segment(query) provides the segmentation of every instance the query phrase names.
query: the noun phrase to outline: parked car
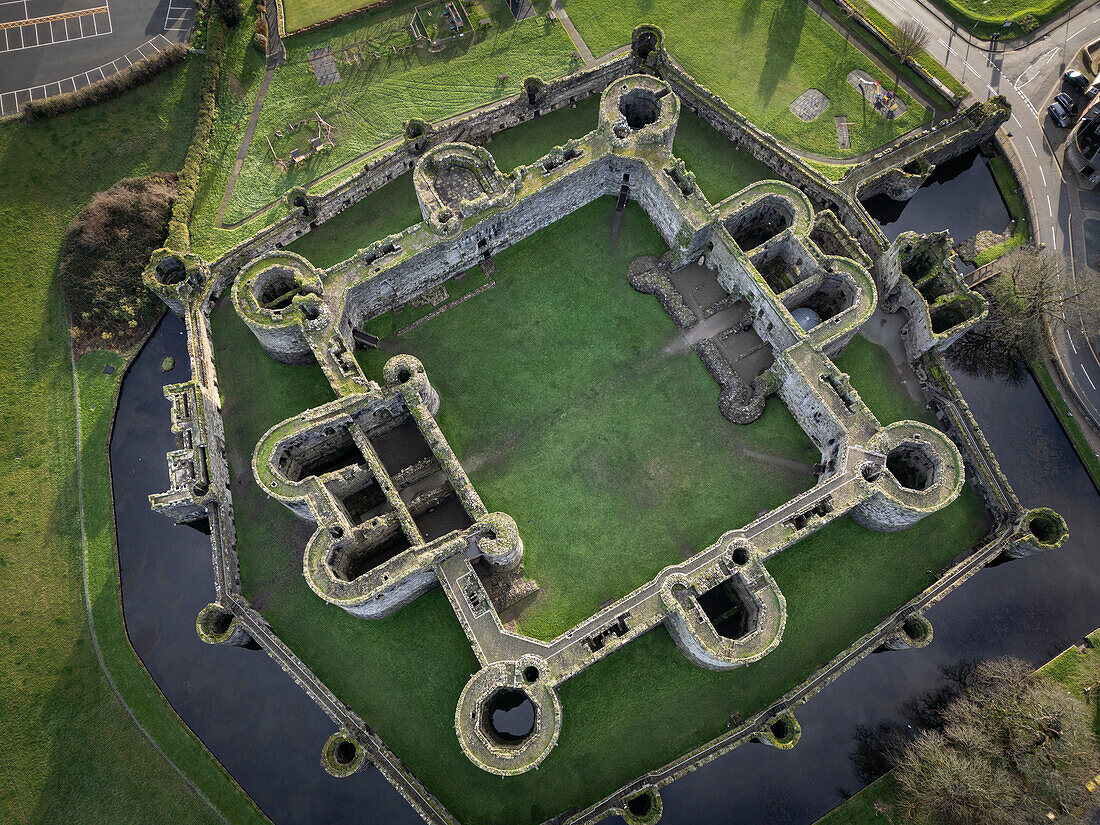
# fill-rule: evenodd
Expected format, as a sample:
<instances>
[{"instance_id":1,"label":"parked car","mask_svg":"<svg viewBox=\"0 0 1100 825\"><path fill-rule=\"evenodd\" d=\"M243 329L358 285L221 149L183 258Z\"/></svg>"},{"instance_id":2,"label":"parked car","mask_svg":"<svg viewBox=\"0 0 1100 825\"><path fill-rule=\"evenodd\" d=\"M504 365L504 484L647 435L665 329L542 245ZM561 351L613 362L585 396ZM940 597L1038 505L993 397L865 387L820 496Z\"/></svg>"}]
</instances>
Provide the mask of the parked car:
<instances>
[{"instance_id":1,"label":"parked car","mask_svg":"<svg viewBox=\"0 0 1100 825\"><path fill-rule=\"evenodd\" d=\"M1063 92L1056 95L1054 99L1059 104L1071 115L1076 115L1076 105L1070 97L1069 95Z\"/></svg>"},{"instance_id":2,"label":"parked car","mask_svg":"<svg viewBox=\"0 0 1100 825\"><path fill-rule=\"evenodd\" d=\"M1066 71L1063 76L1064 81L1075 90L1079 92L1085 92L1090 86L1090 82L1086 76L1080 72L1071 69Z\"/></svg>"},{"instance_id":3,"label":"parked car","mask_svg":"<svg viewBox=\"0 0 1100 825\"><path fill-rule=\"evenodd\" d=\"M1052 119L1059 126L1063 128L1067 128L1071 125L1069 113L1056 101L1048 107L1048 111Z\"/></svg>"}]
</instances>

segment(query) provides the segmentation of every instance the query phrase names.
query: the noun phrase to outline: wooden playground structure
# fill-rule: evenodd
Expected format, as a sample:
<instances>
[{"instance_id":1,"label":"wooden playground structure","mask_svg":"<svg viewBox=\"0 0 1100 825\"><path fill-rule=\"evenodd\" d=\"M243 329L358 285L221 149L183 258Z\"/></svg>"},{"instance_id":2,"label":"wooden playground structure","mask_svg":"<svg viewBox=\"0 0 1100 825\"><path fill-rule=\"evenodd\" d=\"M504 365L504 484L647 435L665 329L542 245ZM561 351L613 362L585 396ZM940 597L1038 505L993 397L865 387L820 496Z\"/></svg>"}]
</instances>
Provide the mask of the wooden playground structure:
<instances>
[{"instance_id":1,"label":"wooden playground structure","mask_svg":"<svg viewBox=\"0 0 1100 825\"><path fill-rule=\"evenodd\" d=\"M274 133L277 139L287 138L299 129L307 128L311 123L315 123L317 128L317 134L308 140L306 146L292 149L286 157L280 157L271 140L270 135L266 138L274 163L285 173L294 167L305 162L315 155L325 152L336 144L333 136L334 128L315 111L314 118L306 118L300 121L293 123Z\"/></svg>"}]
</instances>

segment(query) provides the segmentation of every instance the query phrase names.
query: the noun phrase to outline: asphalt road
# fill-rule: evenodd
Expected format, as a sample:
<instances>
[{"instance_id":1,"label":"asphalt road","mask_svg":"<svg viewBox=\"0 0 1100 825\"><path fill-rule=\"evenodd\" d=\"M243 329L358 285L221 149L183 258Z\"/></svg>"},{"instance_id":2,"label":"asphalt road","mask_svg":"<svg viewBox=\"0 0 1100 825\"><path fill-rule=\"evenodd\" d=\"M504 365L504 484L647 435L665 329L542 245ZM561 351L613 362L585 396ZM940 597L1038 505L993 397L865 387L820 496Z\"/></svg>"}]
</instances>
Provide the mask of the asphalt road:
<instances>
[{"instance_id":1,"label":"asphalt road","mask_svg":"<svg viewBox=\"0 0 1100 825\"><path fill-rule=\"evenodd\" d=\"M1091 257L1085 250L1085 221L1100 220L1100 197L1089 191L1078 191L1080 179L1072 168L1063 169L1064 144L1069 132L1056 126L1045 112L1054 95L1064 90L1061 75L1082 48L1100 37L1100 3L1084 2L1075 7L1067 18L1027 45L993 44L971 38L967 31L926 0L873 0L875 7L897 24L914 17L931 32L928 51L948 68L979 100L1002 93L1012 106L1013 114L1005 129L1026 170L1028 179L1023 182L1038 214L1037 240L1068 256L1076 278L1099 278L1100 242ZM1100 329L1086 336L1076 329L1055 330L1057 354L1082 404L1100 421ZM1100 230L1092 234L1100 241Z\"/></svg>"},{"instance_id":2,"label":"asphalt road","mask_svg":"<svg viewBox=\"0 0 1100 825\"><path fill-rule=\"evenodd\" d=\"M74 89L113 73L173 42L181 42L189 31L194 15L194 0L0 0L0 115L12 115L28 99L38 99Z\"/></svg>"}]
</instances>

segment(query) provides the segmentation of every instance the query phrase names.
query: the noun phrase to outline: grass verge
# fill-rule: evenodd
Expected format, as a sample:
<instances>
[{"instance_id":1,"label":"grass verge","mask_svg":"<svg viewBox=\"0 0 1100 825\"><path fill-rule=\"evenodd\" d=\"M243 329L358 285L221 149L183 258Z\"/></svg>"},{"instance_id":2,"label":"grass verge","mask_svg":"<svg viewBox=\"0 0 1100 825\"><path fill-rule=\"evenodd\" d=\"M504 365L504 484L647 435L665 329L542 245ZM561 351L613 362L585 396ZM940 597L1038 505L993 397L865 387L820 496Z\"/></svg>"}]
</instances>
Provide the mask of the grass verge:
<instances>
[{"instance_id":1,"label":"grass verge","mask_svg":"<svg viewBox=\"0 0 1100 825\"><path fill-rule=\"evenodd\" d=\"M4 502L0 531L0 604L4 605L5 627L0 639L0 771L7 779L0 787L0 820L15 822L118 823L176 822L215 823L219 818L160 756L117 701L95 658L85 611L77 487L77 429L66 320L58 292L57 265L60 244L67 226L96 191L104 191L122 178L179 169L194 127L201 59L190 58L137 90L113 101L36 124L9 122L0 126L0 271L5 292L19 295L18 304L8 304L0 330L0 348L6 361L0 382L0 494ZM123 629L100 585L92 594L107 663L126 692L141 682L110 640ZM169 710L151 705L150 730L164 721L178 736L187 734ZM188 761L166 742L166 749L181 766ZM88 404L110 406L110 394ZM96 547L101 535L88 536ZM139 711L145 700L135 696Z\"/></svg>"},{"instance_id":2,"label":"grass verge","mask_svg":"<svg viewBox=\"0 0 1100 825\"><path fill-rule=\"evenodd\" d=\"M661 26L666 36L665 46L696 79L764 129L796 149L833 158L852 157L877 148L930 120L931 113L902 89L900 95L908 109L896 121L887 121L874 111L867 111L861 94L847 82L848 73L859 68L889 85L893 82L856 47L804 3L775 0L733 4L692 0L673 0L655 5L647 0L628 0L610 5L599 0L570 0L566 11L594 53L603 54L629 41L634 26L644 21ZM791 102L812 87L828 96L831 106L811 122L803 122L789 110ZM850 149L839 149L834 118L843 115L849 120Z\"/></svg>"},{"instance_id":3,"label":"grass verge","mask_svg":"<svg viewBox=\"0 0 1100 825\"><path fill-rule=\"evenodd\" d=\"M1070 411L1066 402L1044 361L1036 361L1031 364L1032 375L1051 408L1054 412L1062 428L1097 489L1100 490L1100 461L1082 430L1080 424Z\"/></svg>"},{"instance_id":4,"label":"grass verge","mask_svg":"<svg viewBox=\"0 0 1100 825\"><path fill-rule=\"evenodd\" d=\"M997 33L1002 41L1022 37L1026 32L1020 21L1029 15L1033 16L1035 28L1069 10L1078 0L1040 0L1033 2L1026 0L933 0L936 5L978 38L988 40L992 34Z\"/></svg>"},{"instance_id":5,"label":"grass verge","mask_svg":"<svg viewBox=\"0 0 1100 825\"><path fill-rule=\"evenodd\" d=\"M974 260L975 266L982 266L999 258L1008 252L1028 243L1031 235L1026 206L1020 186L1007 162L1001 157L997 156L989 159L989 166L999 190L1014 223L1013 234L1006 240L984 250Z\"/></svg>"}]
</instances>

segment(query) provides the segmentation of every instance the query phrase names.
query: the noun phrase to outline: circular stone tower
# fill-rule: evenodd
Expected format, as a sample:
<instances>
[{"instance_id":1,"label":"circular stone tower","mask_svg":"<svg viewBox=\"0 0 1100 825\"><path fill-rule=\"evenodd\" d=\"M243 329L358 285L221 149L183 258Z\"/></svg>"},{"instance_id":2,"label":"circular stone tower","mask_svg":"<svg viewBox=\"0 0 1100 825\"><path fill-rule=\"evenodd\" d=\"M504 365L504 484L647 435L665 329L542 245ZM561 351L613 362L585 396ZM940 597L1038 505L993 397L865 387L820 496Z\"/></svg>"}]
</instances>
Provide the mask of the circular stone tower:
<instances>
[{"instance_id":1,"label":"circular stone tower","mask_svg":"<svg viewBox=\"0 0 1100 825\"><path fill-rule=\"evenodd\" d=\"M314 357L306 332L325 329L328 321L328 309L321 299L322 285L320 274L307 260L293 253L278 251L258 257L241 270L233 284L232 297L237 312L256 336L267 353L275 360L289 364L309 363Z\"/></svg>"}]
</instances>

